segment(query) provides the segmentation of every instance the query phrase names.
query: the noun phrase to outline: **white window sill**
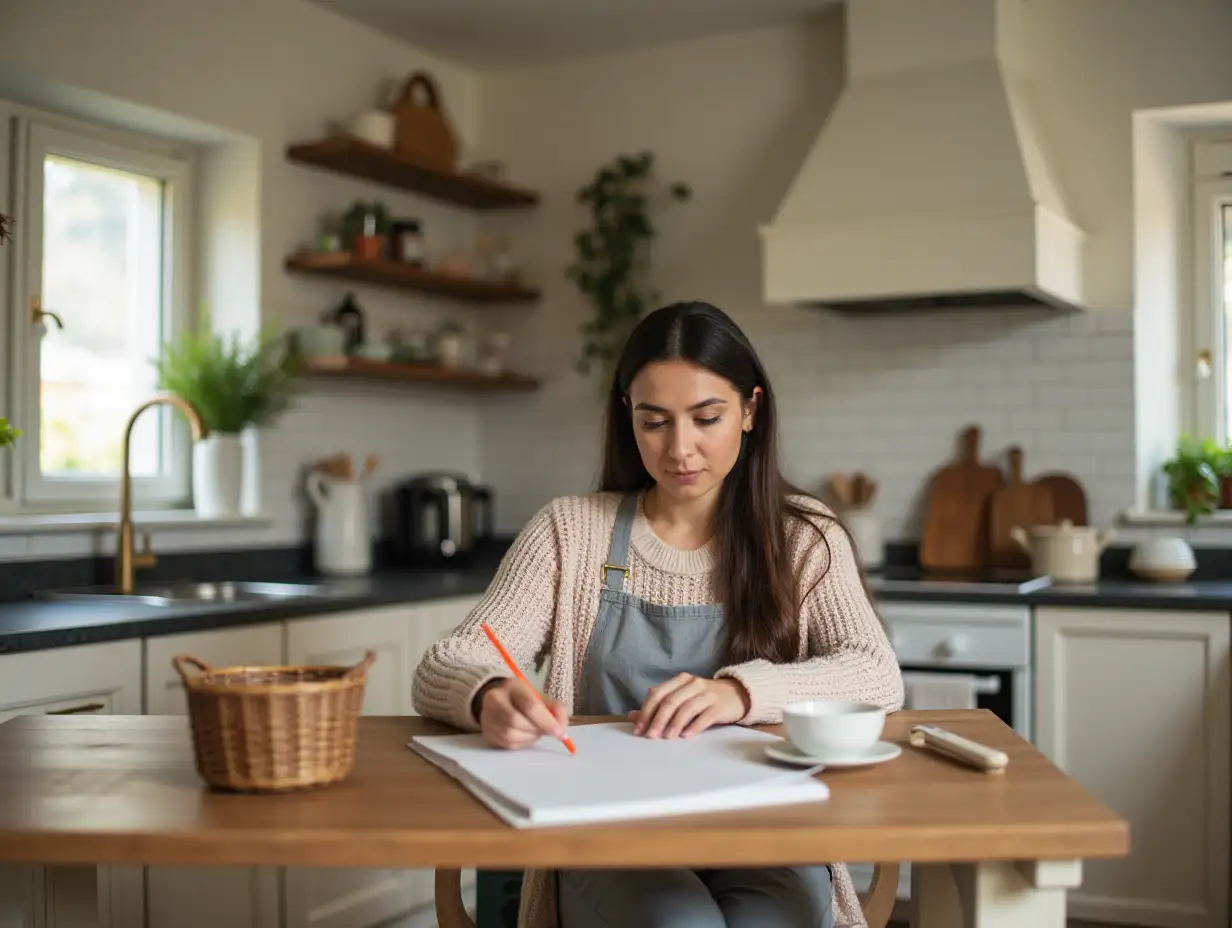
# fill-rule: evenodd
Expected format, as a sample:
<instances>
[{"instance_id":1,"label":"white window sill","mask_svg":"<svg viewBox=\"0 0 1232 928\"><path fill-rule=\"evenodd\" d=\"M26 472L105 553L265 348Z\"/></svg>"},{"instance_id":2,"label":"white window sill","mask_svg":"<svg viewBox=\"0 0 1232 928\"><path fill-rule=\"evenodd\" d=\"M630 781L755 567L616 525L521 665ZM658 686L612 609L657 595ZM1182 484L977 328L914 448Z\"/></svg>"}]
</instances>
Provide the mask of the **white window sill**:
<instances>
[{"instance_id":1,"label":"white window sill","mask_svg":"<svg viewBox=\"0 0 1232 928\"><path fill-rule=\"evenodd\" d=\"M1122 524L1132 525L1183 526L1187 524L1187 513L1179 510L1127 510L1120 513L1119 520ZM1208 514L1198 516L1193 525L1211 525L1223 527L1232 527L1232 510L1220 509Z\"/></svg>"},{"instance_id":2,"label":"white window sill","mask_svg":"<svg viewBox=\"0 0 1232 928\"><path fill-rule=\"evenodd\" d=\"M72 534L116 529L119 520L117 512L99 512L93 513L0 514L0 534ZM138 511L133 513L134 526L137 532L158 529L193 530L236 529L265 529L273 523L270 517L261 515L243 515L235 517L207 518L199 517L193 510L165 510L161 511Z\"/></svg>"}]
</instances>

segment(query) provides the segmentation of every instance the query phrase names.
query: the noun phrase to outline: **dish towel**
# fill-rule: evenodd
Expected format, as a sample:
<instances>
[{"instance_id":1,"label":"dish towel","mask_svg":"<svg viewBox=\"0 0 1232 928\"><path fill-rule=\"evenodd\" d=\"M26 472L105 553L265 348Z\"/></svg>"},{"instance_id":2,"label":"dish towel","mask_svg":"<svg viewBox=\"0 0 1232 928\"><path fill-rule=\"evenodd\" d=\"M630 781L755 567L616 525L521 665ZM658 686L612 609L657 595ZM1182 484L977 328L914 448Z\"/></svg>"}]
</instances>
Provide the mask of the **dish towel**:
<instances>
[{"instance_id":1,"label":"dish towel","mask_svg":"<svg viewBox=\"0 0 1232 928\"><path fill-rule=\"evenodd\" d=\"M977 709L976 676L969 674L932 673L909 671L903 673L905 692L905 708L922 710Z\"/></svg>"}]
</instances>

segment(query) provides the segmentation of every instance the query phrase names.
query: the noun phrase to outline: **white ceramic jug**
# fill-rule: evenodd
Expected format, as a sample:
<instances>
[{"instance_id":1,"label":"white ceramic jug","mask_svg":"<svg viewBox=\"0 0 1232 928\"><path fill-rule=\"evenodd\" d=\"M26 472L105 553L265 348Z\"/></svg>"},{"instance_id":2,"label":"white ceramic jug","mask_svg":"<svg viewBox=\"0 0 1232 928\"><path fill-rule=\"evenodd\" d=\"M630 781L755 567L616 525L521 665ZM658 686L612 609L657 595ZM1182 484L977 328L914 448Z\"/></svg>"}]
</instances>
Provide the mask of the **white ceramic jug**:
<instances>
[{"instance_id":1,"label":"white ceramic jug","mask_svg":"<svg viewBox=\"0 0 1232 928\"><path fill-rule=\"evenodd\" d=\"M878 569L883 565L884 555L884 547L880 523L870 508L852 508L843 512L843 519L852 537L852 541L859 561L866 570Z\"/></svg>"},{"instance_id":2,"label":"white ceramic jug","mask_svg":"<svg viewBox=\"0 0 1232 928\"><path fill-rule=\"evenodd\" d=\"M364 483L331 477L319 471L312 471L307 478L307 492L316 508L316 522L314 559L317 570L326 575L351 576L367 573L371 567L371 543L364 488Z\"/></svg>"}]
</instances>

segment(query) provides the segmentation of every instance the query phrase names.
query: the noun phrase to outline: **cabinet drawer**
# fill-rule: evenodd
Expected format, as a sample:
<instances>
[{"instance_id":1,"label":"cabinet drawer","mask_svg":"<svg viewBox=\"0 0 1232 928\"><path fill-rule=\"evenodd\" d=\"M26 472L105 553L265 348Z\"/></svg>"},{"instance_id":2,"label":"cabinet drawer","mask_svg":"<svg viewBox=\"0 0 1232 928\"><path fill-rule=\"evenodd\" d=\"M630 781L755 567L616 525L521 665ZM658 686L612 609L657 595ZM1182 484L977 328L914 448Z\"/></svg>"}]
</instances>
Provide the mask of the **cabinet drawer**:
<instances>
[{"instance_id":1,"label":"cabinet drawer","mask_svg":"<svg viewBox=\"0 0 1232 928\"><path fill-rule=\"evenodd\" d=\"M986 668L1022 666L1030 660L1030 630L1027 624L1004 625L993 623L982 625L957 625L951 622L919 620L903 621L886 621L887 632L900 664L975 666Z\"/></svg>"}]
</instances>

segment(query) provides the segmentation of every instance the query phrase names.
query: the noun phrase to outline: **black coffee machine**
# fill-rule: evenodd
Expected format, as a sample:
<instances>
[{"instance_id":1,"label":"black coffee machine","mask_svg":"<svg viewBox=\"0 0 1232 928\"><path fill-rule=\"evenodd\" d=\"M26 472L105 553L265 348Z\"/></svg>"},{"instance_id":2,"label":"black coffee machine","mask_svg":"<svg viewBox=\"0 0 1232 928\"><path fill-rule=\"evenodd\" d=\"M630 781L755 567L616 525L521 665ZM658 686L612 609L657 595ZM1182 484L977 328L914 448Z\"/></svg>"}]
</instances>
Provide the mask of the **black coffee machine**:
<instances>
[{"instance_id":1,"label":"black coffee machine","mask_svg":"<svg viewBox=\"0 0 1232 928\"><path fill-rule=\"evenodd\" d=\"M494 533L493 489L461 474L439 472L422 474L393 487L393 547L398 561L404 564L459 563L467 561Z\"/></svg>"}]
</instances>

